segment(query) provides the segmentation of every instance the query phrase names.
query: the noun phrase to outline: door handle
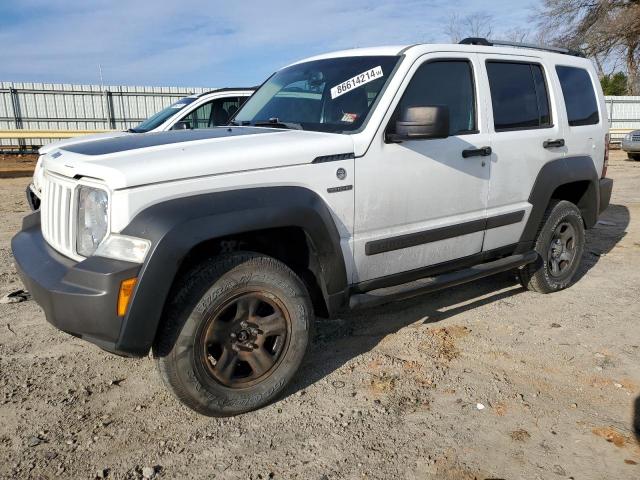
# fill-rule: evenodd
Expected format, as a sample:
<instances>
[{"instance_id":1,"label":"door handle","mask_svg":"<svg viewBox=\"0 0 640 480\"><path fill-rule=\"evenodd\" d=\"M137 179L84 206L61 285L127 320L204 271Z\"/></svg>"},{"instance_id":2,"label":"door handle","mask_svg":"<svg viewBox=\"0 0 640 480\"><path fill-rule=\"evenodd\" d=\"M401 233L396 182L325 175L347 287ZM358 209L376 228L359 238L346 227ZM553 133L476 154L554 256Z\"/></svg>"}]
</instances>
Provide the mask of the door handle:
<instances>
[{"instance_id":1,"label":"door handle","mask_svg":"<svg viewBox=\"0 0 640 480\"><path fill-rule=\"evenodd\" d=\"M490 156L492 153L492 149L488 146L487 146L475 149L469 149L463 150L462 154L463 158L467 158L475 156Z\"/></svg>"},{"instance_id":2,"label":"door handle","mask_svg":"<svg viewBox=\"0 0 640 480\"><path fill-rule=\"evenodd\" d=\"M563 139L557 139L555 140L545 140L543 143L543 147L546 148L556 148L565 146L565 140Z\"/></svg>"}]
</instances>

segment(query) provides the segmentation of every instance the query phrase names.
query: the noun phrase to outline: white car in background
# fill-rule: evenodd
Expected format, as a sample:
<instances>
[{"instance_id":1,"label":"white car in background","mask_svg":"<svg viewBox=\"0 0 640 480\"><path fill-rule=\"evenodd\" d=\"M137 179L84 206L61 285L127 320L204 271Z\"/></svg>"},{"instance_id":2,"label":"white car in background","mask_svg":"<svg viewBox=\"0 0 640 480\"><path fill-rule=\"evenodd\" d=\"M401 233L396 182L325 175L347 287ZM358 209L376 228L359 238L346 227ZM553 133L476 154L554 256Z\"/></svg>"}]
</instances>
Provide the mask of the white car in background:
<instances>
[{"instance_id":1,"label":"white car in background","mask_svg":"<svg viewBox=\"0 0 640 480\"><path fill-rule=\"evenodd\" d=\"M41 147L32 182L28 188L28 197L31 209L38 210L40 203L42 170L41 165L43 156L59 148L91 141L114 138L129 135L173 130L210 128L227 124L229 120L253 92L254 88L224 88L197 94L183 98L148 118L137 126L124 131L115 131L89 135L83 135L50 143Z\"/></svg>"},{"instance_id":2,"label":"white car in background","mask_svg":"<svg viewBox=\"0 0 640 480\"><path fill-rule=\"evenodd\" d=\"M621 148L626 152L630 160L640 160L640 130L634 130L626 135L623 139L621 144Z\"/></svg>"}]
</instances>

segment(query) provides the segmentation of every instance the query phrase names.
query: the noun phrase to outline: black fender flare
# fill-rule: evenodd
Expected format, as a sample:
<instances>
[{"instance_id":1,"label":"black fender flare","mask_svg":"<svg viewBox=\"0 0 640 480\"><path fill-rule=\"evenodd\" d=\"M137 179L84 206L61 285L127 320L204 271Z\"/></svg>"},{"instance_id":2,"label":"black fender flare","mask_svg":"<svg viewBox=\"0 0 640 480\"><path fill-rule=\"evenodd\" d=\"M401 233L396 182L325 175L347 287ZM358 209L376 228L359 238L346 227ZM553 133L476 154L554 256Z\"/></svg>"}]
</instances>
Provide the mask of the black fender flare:
<instances>
[{"instance_id":1,"label":"black fender flare","mask_svg":"<svg viewBox=\"0 0 640 480\"><path fill-rule=\"evenodd\" d=\"M586 228L594 227L600 211L600 200L599 177L591 156L574 156L556 159L545 164L539 171L530 194L528 201L533 206L530 214L520 239L516 253L521 253L532 248L540 225L553 194L559 187L576 182L589 182L585 192L577 202L577 206L581 211Z\"/></svg>"},{"instance_id":2,"label":"black fender flare","mask_svg":"<svg viewBox=\"0 0 640 480\"><path fill-rule=\"evenodd\" d=\"M149 239L152 244L140 273L137 285L128 312L123 321L118 344L120 349L145 355L152 346L168 294L184 258L195 246L212 239L243 233L281 227L299 227L304 230L315 254L319 272L318 281L329 309L338 308L346 299L348 280L338 231L328 206L316 193L304 187L288 186L275 186L216 192L176 198L152 205L136 215L121 234Z\"/></svg>"}]
</instances>

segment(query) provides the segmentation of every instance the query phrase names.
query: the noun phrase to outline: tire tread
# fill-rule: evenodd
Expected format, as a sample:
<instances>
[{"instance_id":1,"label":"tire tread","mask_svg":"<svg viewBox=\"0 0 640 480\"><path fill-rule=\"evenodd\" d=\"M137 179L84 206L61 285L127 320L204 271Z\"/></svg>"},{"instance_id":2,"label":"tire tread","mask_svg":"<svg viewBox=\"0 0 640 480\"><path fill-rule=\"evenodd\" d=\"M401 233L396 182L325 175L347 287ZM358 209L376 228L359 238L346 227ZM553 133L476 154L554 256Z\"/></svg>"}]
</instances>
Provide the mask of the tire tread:
<instances>
[{"instance_id":1,"label":"tire tread","mask_svg":"<svg viewBox=\"0 0 640 480\"><path fill-rule=\"evenodd\" d=\"M544 294L551 293L567 287L571 284L571 277L567 284L559 288L551 284L546 272L544 264L541 265L542 258L546 253L546 245L540 245L541 239L545 229L549 227L550 221L555 217L561 218L567 215L576 214L579 218L582 225L583 223L582 217L579 210L576 205L566 200L551 199L542 219L535 238L535 250L541 257L538 261L525 266L518 270L518 275L521 285L529 290Z\"/></svg>"},{"instance_id":2,"label":"tire tread","mask_svg":"<svg viewBox=\"0 0 640 480\"><path fill-rule=\"evenodd\" d=\"M153 354L160 377L165 385L178 400L196 412L211 416L212 412L201 404L193 399L181 377L175 363L171 358L173 354L173 348L186 320L184 313L184 303L199 297L198 290L204 290L214 284L227 273L240 266L245 267L250 262L255 264L254 268L261 270L276 270L288 276L292 282L296 282L304 288L304 283L295 273L283 263L274 258L251 252L233 252L209 259L183 274L175 283L160 326L153 347ZM215 413L216 416L227 416L242 412ZM310 331L313 325L312 320L309 325ZM307 302L311 304L307 292ZM312 338L311 330L308 338Z\"/></svg>"}]
</instances>

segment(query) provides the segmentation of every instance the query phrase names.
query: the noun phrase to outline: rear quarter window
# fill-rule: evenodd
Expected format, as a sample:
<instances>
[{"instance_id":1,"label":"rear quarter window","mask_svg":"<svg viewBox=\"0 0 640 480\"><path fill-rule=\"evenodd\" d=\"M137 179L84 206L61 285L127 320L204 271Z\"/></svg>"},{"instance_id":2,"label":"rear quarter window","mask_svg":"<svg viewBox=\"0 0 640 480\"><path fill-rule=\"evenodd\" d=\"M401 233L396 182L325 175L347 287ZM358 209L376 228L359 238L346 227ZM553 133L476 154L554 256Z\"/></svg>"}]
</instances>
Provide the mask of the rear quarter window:
<instances>
[{"instance_id":1,"label":"rear quarter window","mask_svg":"<svg viewBox=\"0 0 640 480\"><path fill-rule=\"evenodd\" d=\"M559 78L566 107L569 125L572 126L580 126L598 124L599 120L597 101L590 75L585 69L565 66L556 66L556 71Z\"/></svg>"}]
</instances>

